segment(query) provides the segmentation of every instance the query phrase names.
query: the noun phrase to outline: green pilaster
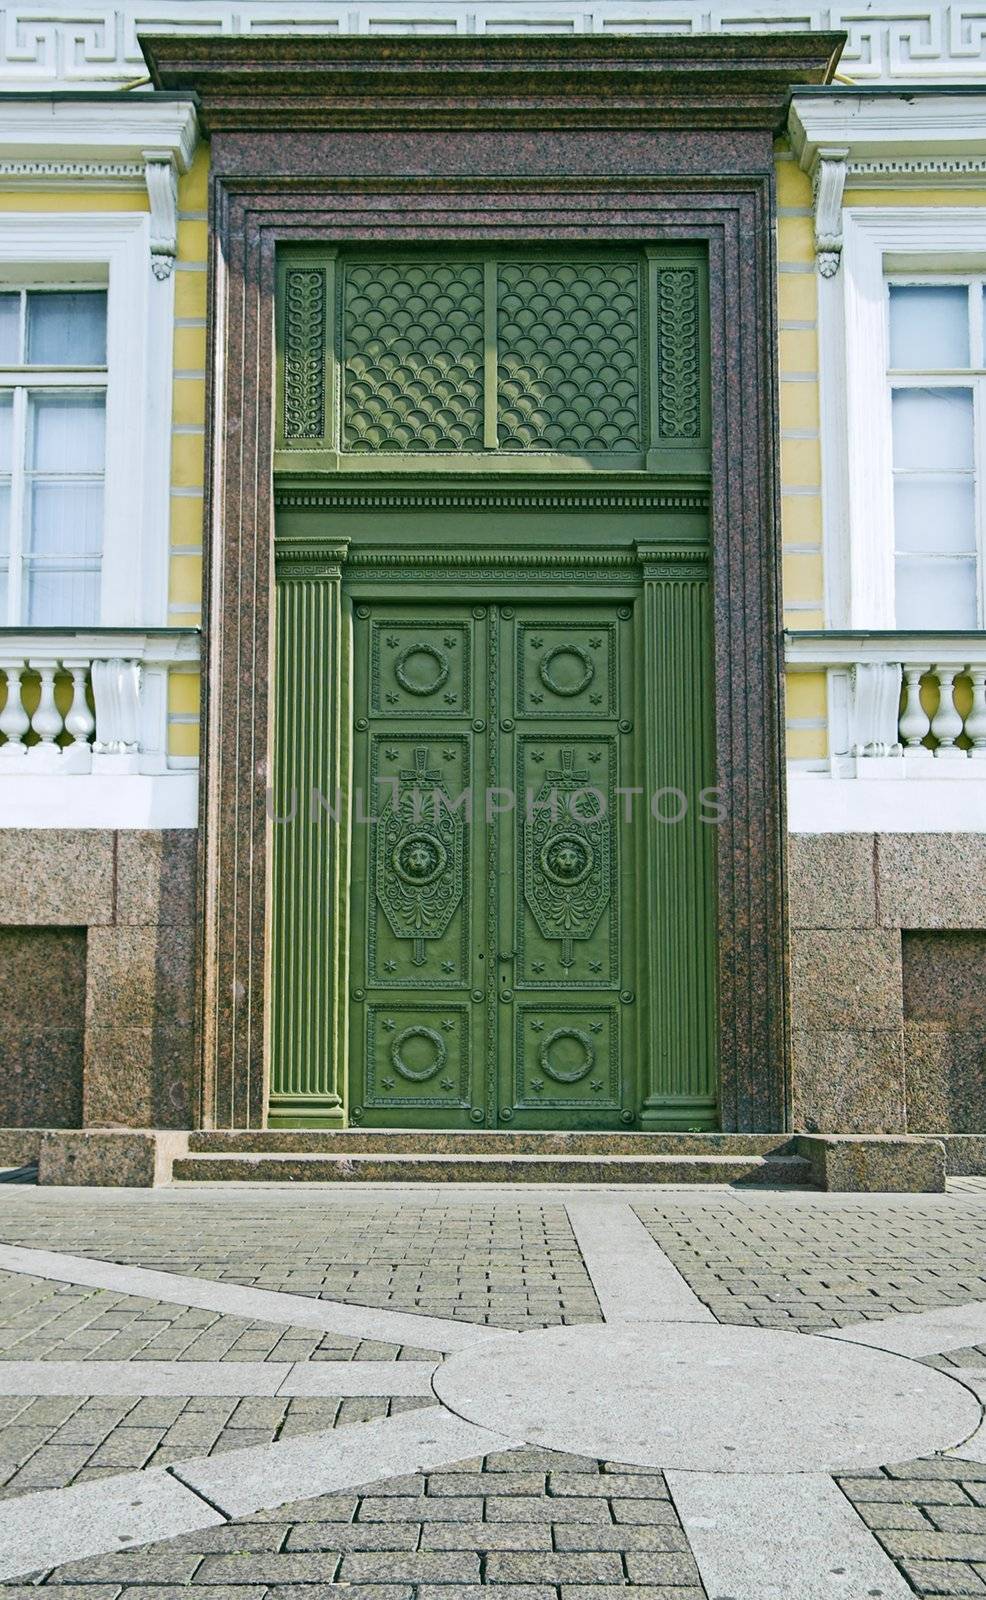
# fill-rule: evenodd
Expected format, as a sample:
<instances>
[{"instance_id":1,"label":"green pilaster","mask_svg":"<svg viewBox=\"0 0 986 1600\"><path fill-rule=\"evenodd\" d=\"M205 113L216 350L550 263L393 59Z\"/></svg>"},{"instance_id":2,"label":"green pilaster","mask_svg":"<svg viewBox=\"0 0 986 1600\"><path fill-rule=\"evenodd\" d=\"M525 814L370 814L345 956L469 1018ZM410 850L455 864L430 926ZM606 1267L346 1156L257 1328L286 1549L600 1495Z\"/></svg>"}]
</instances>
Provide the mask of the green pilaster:
<instances>
[{"instance_id":1,"label":"green pilaster","mask_svg":"<svg viewBox=\"0 0 986 1600\"><path fill-rule=\"evenodd\" d=\"M270 1125L333 1127L343 1124L346 1077L345 991L348 956L348 862L350 827L349 734L351 711L348 626L343 612L341 582L345 545L312 547L279 543L276 552L276 722L272 816L273 845L272 1012Z\"/></svg>"},{"instance_id":2,"label":"green pilaster","mask_svg":"<svg viewBox=\"0 0 986 1600\"><path fill-rule=\"evenodd\" d=\"M647 801L653 813L647 822L649 894L642 898L647 914L648 1003L642 1127L656 1129L700 1129L717 1127L715 995L715 831L713 804L729 799L714 792L714 755L709 686L711 669L710 597L707 555L700 547L637 547L642 564L644 617L642 711L646 729Z\"/></svg>"}]
</instances>

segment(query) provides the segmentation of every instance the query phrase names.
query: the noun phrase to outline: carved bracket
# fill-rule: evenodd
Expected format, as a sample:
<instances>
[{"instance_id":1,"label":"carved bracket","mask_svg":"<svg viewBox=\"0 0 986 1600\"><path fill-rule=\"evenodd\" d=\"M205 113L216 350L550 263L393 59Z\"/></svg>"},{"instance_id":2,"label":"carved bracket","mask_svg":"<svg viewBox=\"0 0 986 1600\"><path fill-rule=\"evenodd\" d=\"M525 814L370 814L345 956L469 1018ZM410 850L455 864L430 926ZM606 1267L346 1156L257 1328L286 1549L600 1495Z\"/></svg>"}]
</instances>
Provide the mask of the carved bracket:
<instances>
[{"instance_id":1,"label":"carved bracket","mask_svg":"<svg viewBox=\"0 0 986 1600\"><path fill-rule=\"evenodd\" d=\"M819 272L824 277L834 277L838 271L843 244L842 201L847 172L848 148L821 148L818 153L813 172L813 188L815 219L815 245Z\"/></svg>"},{"instance_id":2,"label":"carved bracket","mask_svg":"<svg viewBox=\"0 0 986 1600\"><path fill-rule=\"evenodd\" d=\"M856 663L850 671L849 726L849 753L856 757L879 757L899 755L902 749L898 736L902 676L900 665L895 663Z\"/></svg>"},{"instance_id":3,"label":"carved bracket","mask_svg":"<svg viewBox=\"0 0 986 1600\"><path fill-rule=\"evenodd\" d=\"M157 279L164 280L171 276L177 251L177 223L178 201L177 169L174 156L170 151L149 150L143 152L145 167L145 177L150 205L150 242L152 271Z\"/></svg>"}]
</instances>

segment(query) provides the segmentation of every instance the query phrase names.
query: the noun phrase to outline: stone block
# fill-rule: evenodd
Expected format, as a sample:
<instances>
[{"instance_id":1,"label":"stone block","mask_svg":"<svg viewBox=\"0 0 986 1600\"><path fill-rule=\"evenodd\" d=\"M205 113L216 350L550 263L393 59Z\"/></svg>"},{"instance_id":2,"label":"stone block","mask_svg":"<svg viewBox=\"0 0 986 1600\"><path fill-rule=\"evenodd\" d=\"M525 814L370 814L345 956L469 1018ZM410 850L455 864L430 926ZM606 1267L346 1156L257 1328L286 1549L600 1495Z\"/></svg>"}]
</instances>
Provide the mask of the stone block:
<instances>
[{"instance_id":1,"label":"stone block","mask_svg":"<svg viewBox=\"0 0 986 1600\"><path fill-rule=\"evenodd\" d=\"M877 924L873 834L790 834L788 842L789 895L790 924L792 928L872 928Z\"/></svg>"},{"instance_id":2,"label":"stone block","mask_svg":"<svg viewBox=\"0 0 986 1600\"><path fill-rule=\"evenodd\" d=\"M38 1183L42 1185L146 1188L169 1182L173 1159L187 1150L187 1133L147 1130L90 1130L52 1131L44 1133L39 1154Z\"/></svg>"},{"instance_id":3,"label":"stone block","mask_svg":"<svg viewBox=\"0 0 986 1600\"><path fill-rule=\"evenodd\" d=\"M986 1030L983 1025L959 1028L934 1023L907 1021L904 1026L903 1038L907 1104L908 1132L977 1134L982 1132L986 1105Z\"/></svg>"},{"instance_id":4,"label":"stone block","mask_svg":"<svg viewBox=\"0 0 986 1600\"><path fill-rule=\"evenodd\" d=\"M151 1026L157 1022L191 1025L195 1014L195 932L191 926L142 927L129 925L93 928L89 931L86 1014L87 1027L101 1029Z\"/></svg>"},{"instance_id":5,"label":"stone block","mask_svg":"<svg viewBox=\"0 0 986 1600\"><path fill-rule=\"evenodd\" d=\"M901 1028L887 1030L800 1028L793 1032L793 1120L795 1129L823 1133L903 1133L905 1129L905 1085Z\"/></svg>"},{"instance_id":6,"label":"stone block","mask_svg":"<svg viewBox=\"0 0 986 1600\"><path fill-rule=\"evenodd\" d=\"M896 931L874 930L830 930L792 931L792 1015L794 1028L894 1029L900 1025L902 1013L901 945Z\"/></svg>"},{"instance_id":7,"label":"stone block","mask_svg":"<svg viewBox=\"0 0 986 1600\"><path fill-rule=\"evenodd\" d=\"M196 829L172 829L168 830L131 830L117 834L116 922L127 925L189 925L194 923L196 903L196 870L198 833Z\"/></svg>"},{"instance_id":8,"label":"stone block","mask_svg":"<svg viewBox=\"0 0 986 1600\"><path fill-rule=\"evenodd\" d=\"M945 1141L947 1169L949 1176L986 1176L986 1134L951 1134Z\"/></svg>"},{"instance_id":9,"label":"stone block","mask_svg":"<svg viewBox=\"0 0 986 1600\"><path fill-rule=\"evenodd\" d=\"M3 925L75 927L113 922L114 909L114 834L108 830L0 829L0 877L5 885L0 910L0 921Z\"/></svg>"},{"instance_id":10,"label":"stone block","mask_svg":"<svg viewBox=\"0 0 986 1600\"><path fill-rule=\"evenodd\" d=\"M963 1027L977 1026L980 1031L986 1030L986 931L906 930L902 932L903 1006L905 1020Z\"/></svg>"},{"instance_id":11,"label":"stone block","mask_svg":"<svg viewBox=\"0 0 986 1600\"><path fill-rule=\"evenodd\" d=\"M967 929L986 928L986 894L982 891L986 876L986 827L983 833L938 834L934 833L877 835L877 888L880 926L914 929Z\"/></svg>"},{"instance_id":12,"label":"stone block","mask_svg":"<svg viewBox=\"0 0 986 1600\"><path fill-rule=\"evenodd\" d=\"M0 1168L15 1168L37 1162L43 1132L41 1128L0 1128Z\"/></svg>"},{"instance_id":13,"label":"stone block","mask_svg":"<svg viewBox=\"0 0 986 1600\"><path fill-rule=\"evenodd\" d=\"M945 1187L945 1149L942 1141L909 1136L876 1137L865 1135L799 1135L797 1141L799 1152L810 1161L814 1180L820 1188L833 1192L942 1193Z\"/></svg>"},{"instance_id":14,"label":"stone block","mask_svg":"<svg viewBox=\"0 0 986 1600\"><path fill-rule=\"evenodd\" d=\"M159 1023L153 1026L101 1026L92 1024L86 1029L83 1110L84 1125L95 1128L110 1126L177 1128L190 1126L195 1096L196 1040L194 1027L188 1024Z\"/></svg>"},{"instance_id":15,"label":"stone block","mask_svg":"<svg viewBox=\"0 0 986 1600\"><path fill-rule=\"evenodd\" d=\"M82 1119L82 1101L86 963L86 937L84 928L0 928L0 991L4 996L0 1025L0 1127L79 1127Z\"/></svg>"}]
</instances>

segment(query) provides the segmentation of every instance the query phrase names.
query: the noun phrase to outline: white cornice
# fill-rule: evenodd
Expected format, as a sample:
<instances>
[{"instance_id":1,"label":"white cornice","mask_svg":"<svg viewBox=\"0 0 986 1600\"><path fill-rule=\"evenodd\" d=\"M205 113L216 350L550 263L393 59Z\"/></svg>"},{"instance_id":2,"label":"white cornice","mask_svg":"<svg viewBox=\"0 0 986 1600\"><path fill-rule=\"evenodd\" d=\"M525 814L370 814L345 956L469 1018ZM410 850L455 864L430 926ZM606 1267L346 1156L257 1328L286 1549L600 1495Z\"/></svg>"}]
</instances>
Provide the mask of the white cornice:
<instances>
[{"instance_id":1,"label":"white cornice","mask_svg":"<svg viewBox=\"0 0 986 1600\"><path fill-rule=\"evenodd\" d=\"M25 96L23 100L0 102L0 159L50 163L67 162L93 165L95 178L99 164L143 163L143 152L150 148L170 152L180 173L188 169L200 136L194 104L189 100L160 99L113 103L112 108L100 102L37 99Z\"/></svg>"},{"instance_id":2,"label":"white cornice","mask_svg":"<svg viewBox=\"0 0 986 1600\"><path fill-rule=\"evenodd\" d=\"M812 172L820 150L826 147L845 148L850 166L865 162L882 162L904 158L910 161L963 160L979 155L986 156L986 93L956 95L943 90L939 93L916 96L906 94L874 96L841 92L819 95L794 93L789 118L789 131L794 152L804 170Z\"/></svg>"},{"instance_id":3,"label":"white cornice","mask_svg":"<svg viewBox=\"0 0 986 1600\"><path fill-rule=\"evenodd\" d=\"M831 278L838 270L842 248L842 200L845 189L855 186L890 190L943 185L969 187L986 185L986 93L957 95L944 91L927 95L871 95L849 92L794 94L789 115L789 133L794 154L813 182L816 252L820 274Z\"/></svg>"},{"instance_id":4,"label":"white cornice","mask_svg":"<svg viewBox=\"0 0 986 1600\"><path fill-rule=\"evenodd\" d=\"M0 103L0 183L9 188L87 186L97 189L146 186L149 200L151 265L156 278L169 277L177 250L177 175L189 169L200 133L193 102L163 98L109 106L97 103L34 100Z\"/></svg>"}]
</instances>

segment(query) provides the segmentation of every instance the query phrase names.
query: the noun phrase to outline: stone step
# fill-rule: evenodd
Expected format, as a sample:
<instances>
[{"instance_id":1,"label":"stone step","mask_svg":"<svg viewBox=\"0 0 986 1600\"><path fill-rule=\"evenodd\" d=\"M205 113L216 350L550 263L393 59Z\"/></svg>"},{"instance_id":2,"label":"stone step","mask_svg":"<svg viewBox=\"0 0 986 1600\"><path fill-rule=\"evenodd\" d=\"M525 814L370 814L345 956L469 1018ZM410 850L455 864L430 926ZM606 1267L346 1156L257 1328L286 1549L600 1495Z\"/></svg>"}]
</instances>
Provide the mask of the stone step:
<instances>
[{"instance_id":1,"label":"stone step","mask_svg":"<svg viewBox=\"0 0 986 1600\"><path fill-rule=\"evenodd\" d=\"M793 1155L612 1154L541 1154L355 1153L340 1155L290 1153L248 1152L239 1154L201 1153L175 1159L172 1182L341 1183L400 1184L404 1183L675 1184L764 1184L810 1188L810 1164Z\"/></svg>"},{"instance_id":2,"label":"stone step","mask_svg":"<svg viewBox=\"0 0 986 1600\"><path fill-rule=\"evenodd\" d=\"M338 1155L373 1154L404 1155L531 1155L558 1156L619 1155L650 1159L655 1156L757 1156L797 1154L793 1138L787 1135L756 1135L721 1133L693 1134L684 1133L409 1130L368 1130L271 1129L265 1130L199 1131L189 1133L188 1153L227 1156L250 1154Z\"/></svg>"}]
</instances>

